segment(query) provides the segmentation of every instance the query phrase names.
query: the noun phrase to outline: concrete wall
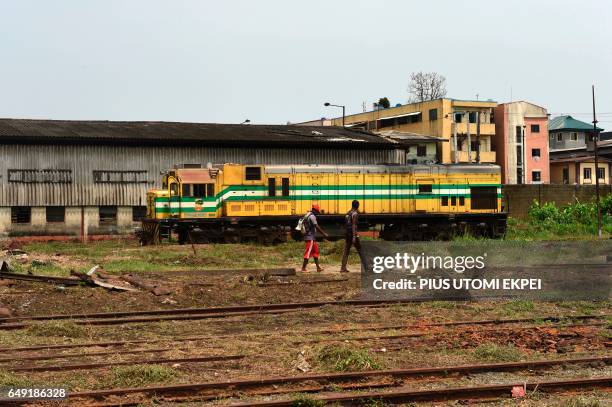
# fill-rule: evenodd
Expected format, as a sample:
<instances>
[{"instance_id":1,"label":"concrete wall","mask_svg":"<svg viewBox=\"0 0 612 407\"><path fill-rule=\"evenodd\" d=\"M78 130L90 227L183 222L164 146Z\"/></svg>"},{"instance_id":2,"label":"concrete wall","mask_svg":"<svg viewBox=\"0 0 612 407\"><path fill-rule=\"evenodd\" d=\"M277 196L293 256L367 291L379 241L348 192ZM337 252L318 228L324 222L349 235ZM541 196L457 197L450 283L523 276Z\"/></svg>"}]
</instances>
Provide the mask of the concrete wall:
<instances>
[{"instance_id":1,"label":"concrete wall","mask_svg":"<svg viewBox=\"0 0 612 407\"><path fill-rule=\"evenodd\" d=\"M595 199L595 186L575 185L556 185L551 184L547 185L504 185L502 189L504 206L511 216L517 218L527 218L528 210L534 200L541 203L552 202L559 206L561 206L578 201L586 202ZM602 196L612 193L612 185L606 185L601 187Z\"/></svg>"},{"instance_id":2,"label":"concrete wall","mask_svg":"<svg viewBox=\"0 0 612 407\"><path fill-rule=\"evenodd\" d=\"M31 207L31 219L29 223L11 223L11 207L0 207L0 236L41 235L58 235L81 236L82 221L86 226L85 234L89 235L104 234L123 234L132 232L140 223L133 221L133 207L129 206L117 206L117 219L114 224L106 225L100 224L99 219L99 207L95 206L87 206L83 207L65 207L65 218L63 222L46 222L46 207Z\"/></svg>"},{"instance_id":3,"label":"concrete wall","mask_svg":"<svg viewBox=\"0 0 612 407\"><path fill-rule=\"evenodd\" d=\"M578 148L587 146L586 139L587 135L583 132L579 131L565 130L567 131L551 131L549 137L551 150L561 149ZM572 140L572 134L576 134L577 140ZM558 142L558 136L561 135L562 140Z\"/></svg>"}]
</instances>

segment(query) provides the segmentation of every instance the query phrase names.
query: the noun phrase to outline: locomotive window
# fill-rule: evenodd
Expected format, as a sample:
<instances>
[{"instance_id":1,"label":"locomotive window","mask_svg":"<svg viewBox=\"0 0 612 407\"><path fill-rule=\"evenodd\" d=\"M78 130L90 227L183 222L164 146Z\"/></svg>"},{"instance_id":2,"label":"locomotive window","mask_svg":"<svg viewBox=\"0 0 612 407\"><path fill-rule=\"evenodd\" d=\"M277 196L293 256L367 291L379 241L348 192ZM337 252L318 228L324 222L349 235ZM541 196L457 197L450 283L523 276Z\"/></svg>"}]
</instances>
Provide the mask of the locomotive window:
<instances>
[{"instance_id":1,"label":"locomotive window","mask_svg":"<svg viewBox=\"0 0 612 407\"><path fill-rule=\"evenodd\" d=\"M485 187L470 187L471 203L471 209L497 209L497 187L493 186L489 186Z\"/></svg>"},{"instance_id":2,"label":"locomotive window","mask_svg":"<svg viewBox=\"0 0 612 407\"><path fill-rule=\"evenodd\" d=\"M261 171L261 167L246 167L245 170L245 180L250 180L254 181L263 179L262 178Z\"/></svg>"},{"instance_id":3,"label":"locomotive window","mask_svg":"<svg viewBox=\"0 0 612 407\"><path fill-rule=\"evenodd\" d=\"M430 184L421 184L420 183L418 192L419 194L432 193L432 185Z\"/></svg>"},{"instance_id":4,"label":"locomotive window","mask_svg":"<svg viewBox=\"0 0 612 407\"><path fill-rule=\"evenodd\" d=\"M191 195L191 184L182 184L182 196L185 197L190 197Z\"/></svg>"},{"instance_id":5,"label":"locomotive window","mask_svg":"<svg viewBox=\"0 0 612 407\"><path fill-rule=\"evenodd\" d=\"M276 196L276 182L275 178L269 178L268 181L268 196L272 197Z\"/></svg>"},{"instance_id":6,"label":"locomotive window","mask_svg":"<svg viewBox=\"0 0 612 407\"><path fill-rule=\"evenodd\" d=\"M210 183L208 184L206 184L206 196L209 197L213 197L215 196L214 189L214 184Z\"/></svg>"},{"instance_id":7,"label":"locomotive window","mask_svg":"<svg viewBox=\"0 0 612 407\"><path fill-rule=\"evenodd\" d=\"M464 196L460 196L459 199L459 204L460 206L464 206L465 204L465 198Z\"/></svg>"},{"instance_id":8,"label":"locomotive window","mask_svg":"<svg viewBox=\"0 0 612 407\"><path fill-rule=\"evenodd\" d=\"M178 185L177 183L174 183L170 184L170 195L172 196L176 196L178 193Z\"/></svg>"},{"instance_id":9,"label":"locomotive window","mask_svg":"<svg viewBox=\"0 0 612 407\"><path fill-rule=\"evenodd\" d=\"M441 196L441 206L448 206L448 198L447 196L443 196L442 198Z\"/></svg>"},{"instance_id":10,"label":"locomotive window","mask_svg":"<svg viewBox=\"0 0 612 407\"><path fill-rule=\"evenodd\" d=\"M452 197L451 198L451 206L456 206L457 202L456 197L454 196Z\"/></svg>"},{"instance_id":11,"label":"locomotive window","mask_svg":"<svg viewBox=\"0 0 612 407\"><path fill-rule=\"evenodd\" d=\"M196 197L205 197L206 195L205 184L193 184L193 196Z\"/></svg>"},{"instance_id":12,"label":"locomotive window","mask_svg":"<svg viewBox=\"0 0 612 407\"><path fill-rule=\"evenodd\" d=\"M282 196L289 196L289 178L282 178Z\"/></svg>"}]
</instances>

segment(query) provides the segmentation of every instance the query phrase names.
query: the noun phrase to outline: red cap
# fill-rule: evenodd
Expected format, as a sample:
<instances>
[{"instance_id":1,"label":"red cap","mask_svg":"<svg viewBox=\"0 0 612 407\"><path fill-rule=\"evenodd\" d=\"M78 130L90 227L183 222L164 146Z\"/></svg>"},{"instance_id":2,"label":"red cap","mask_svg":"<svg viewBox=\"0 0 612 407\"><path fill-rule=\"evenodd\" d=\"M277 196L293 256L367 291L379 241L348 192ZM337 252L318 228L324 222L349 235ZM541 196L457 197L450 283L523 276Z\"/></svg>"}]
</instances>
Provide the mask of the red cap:
<instances>
[{"instance_id":1,"label":"red cap","mask_svg":"<svg viewBox=\"0 0 612 407\"><path fill-rule=\"evenodd\" d=\"M312 204L312 209L317 212L320 212L320 206L316 204L314 204L313 206Z\"/></svg>"}]
</instances>

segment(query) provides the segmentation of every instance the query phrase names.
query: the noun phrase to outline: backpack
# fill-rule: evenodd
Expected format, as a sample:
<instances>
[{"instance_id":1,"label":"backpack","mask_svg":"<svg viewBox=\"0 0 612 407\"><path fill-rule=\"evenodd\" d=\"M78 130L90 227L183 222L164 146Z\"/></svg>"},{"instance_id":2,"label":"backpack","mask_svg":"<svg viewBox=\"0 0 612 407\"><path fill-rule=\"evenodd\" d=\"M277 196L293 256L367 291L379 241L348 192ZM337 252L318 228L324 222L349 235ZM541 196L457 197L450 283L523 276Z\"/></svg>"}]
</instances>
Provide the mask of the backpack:
<instances>
[{"instance_id":1,"label":"backpack","mask_svg":"<svg viewBox=\"0 0 612 407\"><path fill-rule=\"evenodd\" d=\"M351 210L346 213L345 218L345 227L347 232L351 232L352 234L353 226L353 216L355 212L352 208Z\"/></svg>"},{"instance_id":2,"label":"backpack","mask_svg":"<svg viewBox=\"0 0 612 407\"><path fill-rule=\"evenodd\" d=\"M295 230L299 231L303 234L306 234L306 227L305 223L310 215L311 214L310 210L309 212L307 212L305 216L299 219L297 226L296 225Z\"/></svg>"}]
</instances>

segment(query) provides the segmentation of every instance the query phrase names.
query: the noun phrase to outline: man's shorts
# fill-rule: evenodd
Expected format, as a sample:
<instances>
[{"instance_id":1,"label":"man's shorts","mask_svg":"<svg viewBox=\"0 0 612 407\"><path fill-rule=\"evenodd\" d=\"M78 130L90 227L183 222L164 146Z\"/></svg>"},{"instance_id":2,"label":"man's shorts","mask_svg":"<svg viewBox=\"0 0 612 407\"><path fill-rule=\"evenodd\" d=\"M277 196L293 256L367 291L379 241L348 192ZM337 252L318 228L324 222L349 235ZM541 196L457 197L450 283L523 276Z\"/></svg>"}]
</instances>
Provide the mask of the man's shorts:
<instances>
[{"instance_id":1,"label":"man's shorts","mask_svg":"<svg viewBox=\"0 0 612 407\"><path fill-rule=\"evenodd\" d=\"M314 240L308 240L306 241L305 242L305 246L304 259L308 259L312 257L319 259L319 252L318 243Z\"/></svg>"}]
</instances>

